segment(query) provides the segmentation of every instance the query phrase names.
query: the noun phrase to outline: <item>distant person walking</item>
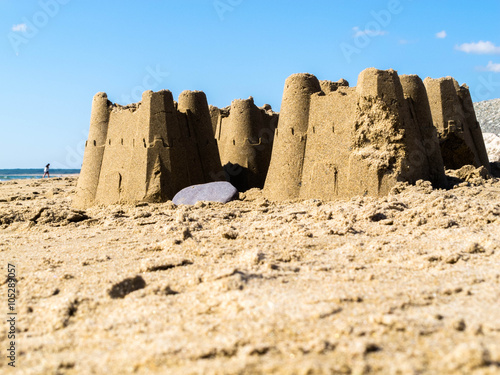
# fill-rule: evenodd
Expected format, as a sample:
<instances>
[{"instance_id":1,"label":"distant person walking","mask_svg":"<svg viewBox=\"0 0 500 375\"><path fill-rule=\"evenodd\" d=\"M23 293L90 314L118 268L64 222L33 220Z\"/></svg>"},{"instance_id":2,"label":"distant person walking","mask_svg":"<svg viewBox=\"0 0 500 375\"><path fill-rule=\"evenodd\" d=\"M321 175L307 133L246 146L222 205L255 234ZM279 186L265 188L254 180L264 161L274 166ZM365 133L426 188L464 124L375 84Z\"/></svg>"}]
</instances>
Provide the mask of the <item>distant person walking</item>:
<instances>
[{"instance_id":1,"label":"distant person walking","mask_svg":"<svg viewBox=\"0 0 500 375\"><path fill-rule=\"evenodd\" d=\"M50 173L49 171L50 163L46 165L44 169L44 174L42 178L45 178L46 175L49 179L50 177Z\"/></svg>"}]
</instances>

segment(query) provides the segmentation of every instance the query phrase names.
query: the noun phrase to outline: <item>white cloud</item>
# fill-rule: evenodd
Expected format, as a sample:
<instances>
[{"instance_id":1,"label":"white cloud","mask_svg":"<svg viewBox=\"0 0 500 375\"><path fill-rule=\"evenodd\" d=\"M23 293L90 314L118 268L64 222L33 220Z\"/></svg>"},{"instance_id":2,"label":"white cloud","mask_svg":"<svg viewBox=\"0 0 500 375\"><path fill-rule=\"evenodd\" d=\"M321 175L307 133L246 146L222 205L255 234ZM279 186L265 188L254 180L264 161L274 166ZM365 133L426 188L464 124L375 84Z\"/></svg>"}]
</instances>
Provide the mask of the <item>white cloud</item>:
<instances>
[{"instance_id":1,"label":"white cloud","mask_svg":"<svg viewBox=\"0 0 500 375\"><path fill-rule=\"evenodd\" d=\"M362 30L358 27L354 27L353 29L354 33L354 38L362 36L368 36L373 37L378 36L382 36L387 34L387 31L379 30L372 30L368 29Z\"/></svg>"},{"instance_id":2,"label":"white cloud","mask_svg":"<svg viewBox=\"0 0 500 375\"><path fill-rule=\"evenodd\" d=\"M476 43L466 43L459 45L455 46L455 49L466 53L481 54L500 54L500 48L493 43L489 41L480 41Z\"/></svg>"},{"instance_id":3,"label":"white cloud","mask_svg":"<svg viewBox=\"0 0 500 375\"><path fill-rule=\"evenodd\" d=\"M435 34L436 38L443 39L447 37L447 34L445 30L442 31Z\"/></svg>"},{"instance_id":4,"label":"white cloud","mask_svg":"<svg viewBox=\"0 0 500 375\"><path fill-rule=\"evenodd\" d=\"M483 71L487 71L491 72L500 73L500 63L494 63L491 61L489 61L488 65L485 67L479 67L478 70Z\"/></svg>"},{"instance_id":5,"label":"white cloud","mask_svg":"<svg viewBox=\"0 0 500 375\"><path fill-rule=\"evenodd\" d=\"M12 31L17 32L26 32L27 30L27 25L23 23L21 24L14 25L12 28Z\"/></svg>"}]
</instances>

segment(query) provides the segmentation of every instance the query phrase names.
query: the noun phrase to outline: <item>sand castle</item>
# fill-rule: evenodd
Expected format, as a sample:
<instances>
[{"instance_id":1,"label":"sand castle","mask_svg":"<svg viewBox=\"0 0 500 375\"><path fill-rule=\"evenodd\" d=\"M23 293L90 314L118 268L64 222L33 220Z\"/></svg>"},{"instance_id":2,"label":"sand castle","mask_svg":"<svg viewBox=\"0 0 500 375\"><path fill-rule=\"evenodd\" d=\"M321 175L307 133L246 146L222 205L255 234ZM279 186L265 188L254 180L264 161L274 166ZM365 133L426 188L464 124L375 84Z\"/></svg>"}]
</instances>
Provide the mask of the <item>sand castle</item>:
<instances>
[{"instance_id":1,"label":"sand castle","mask_svg":"<svg viewBox=\"0 0 500 375\"><path fill-rule=\"evenodd\" d=\"M350 87L347 81L321 81L311 74L294 74L286 80L280 115L274 113L269 105L258 108L252 98L235 100L226 108L209 107L204 92L184 91L176 104L170 91L145 92L141 102L125 106L111 104L104 93L96 94L93 102L90 129L74 205L82 208L97 204L146 201L159 202L171 199L178 191L190 185L227 179L241 191L254 187L264 188L264 195L270 200L305 199L311 198L327 200L363 195L379 196L387 194L399 182L431 181L434 187L447 187L445 168L458 168L468 164L489 169L488 157L468 88L449 77L422 81L417 75L398 76L397 71L369 68L360 73L356 87Z\"/></svg>"},{"instance_id":2,"label":"sand castle","mask_svg":"<svg viewBox=\"0 0 500 375\"><path fill-rule=\"evenodd\" d=\"M275 130L278 123L278 114L272 111L271 106L265 105L259 108L255 104L251 96L249 99L243 100L239 99L232 102L230 107L220 109L210 105L212 124L226 178L230 182L240 191L244 191L254 187L263 188L270 162Z\"/></svg>"},{"instance_id":3,"label":"sand castle","mask_svg":"<svg viewBox=\"0 0 500 375\"><path fill-rule=\"evenodd\" d=\"M447 169L458 169L465 165L484 166L487 170L491 170L481 129L476 117L469 89L466 85L459 86L458 82L450 77L436 79L426 78L424 82L429 98L433 122L438 132L444 164Z\"/></svg>"},{"instance_id":4,"label":"sand castle","mask_svg":"<svg viewBox=\"0 0 500 375\"><path fill-rule=\"evenodd\" d=\"M164 90L159 92L145 91L139 103L123 106L110 103L105 93L97 93L93 100L89 136L85 150L83 163L77 187L77 194L73 202L74 206L84 208L97 204L107 204L143 201L159 202L172 199L176 192L190 185L219 180L222 169L218 149L214 137L206 95L201 91L185 91L179 96L178 103L174 102L171 92Z\"/></svg>"},{"instance_id":5,"label":"sand castle","mask_svg":"<svg viewBox=\"0 0 500 375\"><path fill-rule=\"evenodd\" d=\"M359 195L386 195L399 180L414 183L420 179L429 180L436 186L445 186L446 180L437 135L432 123L430 109L425 88L421 79L416 76L400 76L393 70L383 71L370 68L360 74L357 87L349 88L344 80L335 85L318 79L311 74L295 74L286 80L279 123L275 136L273 152L264 190L266 197L275 200L316 198L328 200Z\"/></svg>"}]
</instances>

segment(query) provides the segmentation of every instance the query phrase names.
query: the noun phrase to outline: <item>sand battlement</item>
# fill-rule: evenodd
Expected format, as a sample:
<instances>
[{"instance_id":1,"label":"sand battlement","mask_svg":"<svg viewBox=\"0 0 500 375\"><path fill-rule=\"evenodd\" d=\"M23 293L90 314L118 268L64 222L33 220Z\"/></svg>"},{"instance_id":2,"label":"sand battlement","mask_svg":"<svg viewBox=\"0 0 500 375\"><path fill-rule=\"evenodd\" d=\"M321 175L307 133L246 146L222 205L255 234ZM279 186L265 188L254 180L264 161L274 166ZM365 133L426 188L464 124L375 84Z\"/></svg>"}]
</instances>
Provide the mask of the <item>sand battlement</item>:
<instances>
[{"instance_id":1,"label":"sand battlement","mask_svg":"<svg viewBox=\"0 0 500 375\"><path fill-rule=\"evenodd\" d=\"M114 112L118 112L127 111L134 112L138 110L140 108L141 102L137 102L139 103L134 103L126 105L123 105L125 106L116 103L112 103L111 106L111 111Z\"/></svg>"}]
</instances>

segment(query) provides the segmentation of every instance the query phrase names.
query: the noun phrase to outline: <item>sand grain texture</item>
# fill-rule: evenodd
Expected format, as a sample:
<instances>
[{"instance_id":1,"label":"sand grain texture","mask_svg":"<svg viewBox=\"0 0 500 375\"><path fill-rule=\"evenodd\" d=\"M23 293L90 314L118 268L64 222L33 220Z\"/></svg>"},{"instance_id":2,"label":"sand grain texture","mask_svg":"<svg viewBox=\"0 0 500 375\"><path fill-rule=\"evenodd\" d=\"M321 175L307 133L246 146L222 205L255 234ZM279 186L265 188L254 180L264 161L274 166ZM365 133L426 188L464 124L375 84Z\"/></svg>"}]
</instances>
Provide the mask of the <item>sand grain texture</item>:
<instances>
[{"instance_id":1,"label":"sand grain texture","mask_svg":"<svg viewBox=\"0 0 500 375\"><path fill-rule=\"evenodd\" d=\"M359 197L332 203L315 200L272 203L263 198L260 190L253 189L241 196L245 199L224 205L200 203L189 207L168 203L101 207L80 211L70 208L76 185L76 178L21 181L0 184L0 258L4 272L8 261L18 266L18 374L202 374L246 374L263 373L286 374L414 374L429 373L500 374L500 179L483 180L473 176L466 181L449 190L432 190L429 183L418 181L417 186L399 185L385 198ZM0 324L0 347L7 348L7 324ZM0 373L8 367L4 354L0 358ZM6 296L7 285L1 276L0 294Z\"/></svg>"}]
</instances>

